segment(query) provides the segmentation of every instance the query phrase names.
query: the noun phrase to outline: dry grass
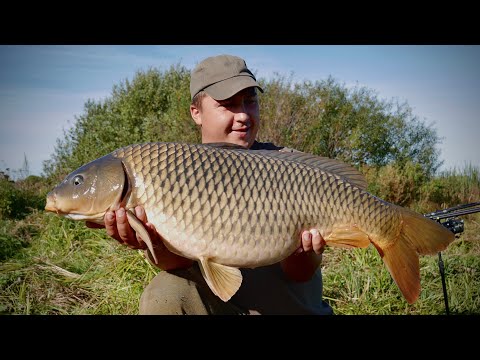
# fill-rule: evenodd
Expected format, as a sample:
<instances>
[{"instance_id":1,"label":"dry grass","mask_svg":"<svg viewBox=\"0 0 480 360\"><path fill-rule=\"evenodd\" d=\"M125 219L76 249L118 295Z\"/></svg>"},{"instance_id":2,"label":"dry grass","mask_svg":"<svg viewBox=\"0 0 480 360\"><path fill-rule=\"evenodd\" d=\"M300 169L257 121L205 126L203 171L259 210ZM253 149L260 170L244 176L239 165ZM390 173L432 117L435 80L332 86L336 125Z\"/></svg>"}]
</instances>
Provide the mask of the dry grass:
<instances>
[{"instance_id":1,"label":"dry grass","mask_svg":"<svg viewBox=\"0 0 480 360\"><path fill-rule=\"evenodd\" d=\"M0 264L0 312L6 314L134 314L138 312L138 301L141 291L157 272L145 259L141 253L124 248L105 235L103 230L87 229L83 223L77 223L39 212L23 222L36 225L37 235L29 247L21 249L15 256Z\"/></svg>"}]
</instances>

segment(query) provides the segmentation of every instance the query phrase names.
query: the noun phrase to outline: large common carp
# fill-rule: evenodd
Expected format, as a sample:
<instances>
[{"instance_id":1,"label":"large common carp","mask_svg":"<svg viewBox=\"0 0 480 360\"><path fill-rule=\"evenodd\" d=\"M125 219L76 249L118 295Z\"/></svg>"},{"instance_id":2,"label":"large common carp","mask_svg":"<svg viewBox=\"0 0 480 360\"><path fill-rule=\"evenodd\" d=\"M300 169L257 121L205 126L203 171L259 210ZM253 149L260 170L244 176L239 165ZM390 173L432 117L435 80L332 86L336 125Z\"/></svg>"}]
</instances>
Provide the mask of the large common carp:
<instances>
[{"instance_id":1,"label":"large common carp","mask_svg":"<svg viewBox=\"0 0 480 360\"><path fill-rule=\"evenodd\" d=\"M420 292L419 254L434 254L445 249L454 239L454 234L438 223L410 210L391 204L368 193L363 175L351 167L339 161L298 152L289 153L272 150L246 150L227 145L171 143L158 143L133 144L116 150L83 166L71 173L47 195L47 203L45 209L75 220L87 220L102 224L106 211L125 206L130 224L140 234L153 254L151 241L146 230L131 210L139 204L145 208L147 217L165 241L167 248L174 253L198 261L204 278L214 293L226 302L241 287L242 277L239 268L253 268L278 262L290 255L300 246L300 234L304 229L317 228L329 246L356 247L365 248L371 243L375 246L406 300L410 303L415 302Z\"/></svg>"}]
</instances>

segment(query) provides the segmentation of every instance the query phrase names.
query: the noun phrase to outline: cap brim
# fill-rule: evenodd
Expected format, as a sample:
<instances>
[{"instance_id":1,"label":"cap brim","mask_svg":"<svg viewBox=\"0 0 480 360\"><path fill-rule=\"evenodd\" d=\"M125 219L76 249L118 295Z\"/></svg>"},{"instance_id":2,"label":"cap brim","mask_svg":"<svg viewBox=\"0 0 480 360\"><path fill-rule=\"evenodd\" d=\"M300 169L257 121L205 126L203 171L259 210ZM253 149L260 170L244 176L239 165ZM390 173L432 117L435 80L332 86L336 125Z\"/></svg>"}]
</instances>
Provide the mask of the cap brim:
<instances>
[{"instance_id":1,"label":"cap brim","mask_svg":"<svg viewBox=\"0 0 480 360\"><path fill-rule=\"evenodd\" d=\"M204 89L203 90L215 100L224 100L231 97L240 91L246 88L251 87L257 87L263 94L263 90L257 82L250 76L237 76L221 81L210 86Z\"/></svg>"}]
</instances>

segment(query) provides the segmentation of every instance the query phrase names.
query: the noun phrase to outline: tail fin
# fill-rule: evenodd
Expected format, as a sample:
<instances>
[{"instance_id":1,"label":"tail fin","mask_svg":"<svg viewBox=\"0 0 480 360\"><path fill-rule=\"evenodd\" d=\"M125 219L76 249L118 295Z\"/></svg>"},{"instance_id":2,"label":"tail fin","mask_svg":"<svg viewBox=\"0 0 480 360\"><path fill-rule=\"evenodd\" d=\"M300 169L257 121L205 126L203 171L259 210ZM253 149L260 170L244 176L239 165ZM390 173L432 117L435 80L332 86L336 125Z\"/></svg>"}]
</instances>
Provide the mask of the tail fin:
<instances>
[{"instance_id":1,"label":"tail fin","mask_svg":"<svg viewBox=\"0 0 480 360\"><path fill-rule=\"evenodd\" d=\"M421 287L420 282L419 255L433 254L445 250L450 243L455 239L455 235L450 231L440 224L419 214L404 208L398 207L401 216L403 220L402 227L399 235L392 245L382 248L379 243L374 242L393 278L406 300L411 304L415 302L419 296Z\"/></svg>"}]
</instances>

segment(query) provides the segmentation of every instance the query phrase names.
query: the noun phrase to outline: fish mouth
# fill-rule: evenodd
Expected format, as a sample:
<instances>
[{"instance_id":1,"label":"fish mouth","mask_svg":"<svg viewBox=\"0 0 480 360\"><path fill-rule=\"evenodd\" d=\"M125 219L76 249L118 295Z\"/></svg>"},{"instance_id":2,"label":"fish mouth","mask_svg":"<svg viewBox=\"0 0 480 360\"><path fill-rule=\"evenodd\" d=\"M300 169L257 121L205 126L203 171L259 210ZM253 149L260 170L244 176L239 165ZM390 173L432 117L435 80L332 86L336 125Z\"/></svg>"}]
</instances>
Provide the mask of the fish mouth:
<instances>
[{"instance_id":1,"label":"fish mouth","mask_svg":"<svg viewBox=\"0 0 480 360\"><path fill-rule=\"evenodd\" d=\"M48 204L45 206L45 210L51 212L57 212L57 210L55 206Z\"/></svg>"},{"instance_id":2,"label":"fish mouth","mask_svg":"<svg viewBox=\"0 0 480 360\"><path fill-rule=\"evenodd\" d=\"M47 196L47 199L45 209L47 211L58 213L59 212L56 206L56 198L54 194L53 193L49 193Z\"/></svg>"},{"instance_id":3,"label":"fish mouth","mask_svg":"<svg viewBox=\"0 0 480 360\"><path fill-rule=\"evenodd\" d=\"M75 220L82 220L98 222L99 221L103 221L103 218L106 211L102 211L97 213L91 214L83 214L71 212L66 212L59 209L56 205L56 197L54 193L48 193L47 198L45 209L47 211L55 213L60 216L70 219Z\"/></svg>"},{"instance_id":4,"label":"fish mouth","mask_svg":"<svg viewBox=\"0 0 480 360\"><path fill-rule=\"evenodd\" d=\"M60 216L64 217L68 219L79 221L79 220L90 221L95 222L100 224L104 224L104 216L106 212L107 211L98 212L100 213L90 214L85 214L69 212L64 212L60 210L53 206L47 208L47 206L46 205L45 210L53 212Z\"/></svg>"}]
</instances>

